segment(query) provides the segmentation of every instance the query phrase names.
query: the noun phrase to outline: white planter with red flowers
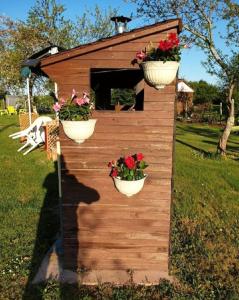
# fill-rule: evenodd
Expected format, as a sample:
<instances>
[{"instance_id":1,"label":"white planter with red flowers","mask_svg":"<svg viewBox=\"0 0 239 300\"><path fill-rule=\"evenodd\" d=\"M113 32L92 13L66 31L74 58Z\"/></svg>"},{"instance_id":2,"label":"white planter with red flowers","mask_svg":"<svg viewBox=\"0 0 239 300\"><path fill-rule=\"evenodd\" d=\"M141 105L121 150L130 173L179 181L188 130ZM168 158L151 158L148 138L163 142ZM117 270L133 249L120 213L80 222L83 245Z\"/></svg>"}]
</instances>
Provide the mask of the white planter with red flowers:
<instances>
[{"instance_id":1,"label":"white planter with red flowers","mask_svg":"<svg viewBox=\"0 0 239 300\"><path fill-rule=\"evenodd\" d=\"M144 74L145 81L150 85L158 89L164 88L164 87L172 82L175 78L179 67L180 55L181 55L180 50L183 47L179 45L179 40L176 33L170 33L167 39L159 41L158 47L154 47L152 43L148 46L146 50L137 52L136 56L138 62L141 66L143 70Z\"/></svg>"},{"instance_id":2,"label":"white planter with red flowers","mask_svg":"<svg viewBox=\"0 0 239 300\"><path fill-rule=\"evenodd\" d=\"M114 177L113 179L115 184L115 186L119 192L127 196L128 197L130 197L140 192L142 189L144 185L144 182L147 176L146 174L145 177L141 179L132 181L122 180L122 179L118 177Z\"/></svg>"},{"instance_id":3,"label":"white planter with red flowers","mask_svg":"<svg viewBox=\"0 0 239 300\"><path fill-rule=\"evenodd\" d=\"M71 99L67 101L61 98L59 104L58 102L53 105L54 110L59 117L61 121L65 134L71 139L78 143L82 143L92 135L94 131L95 126L97 119L90 119L91 114L94 107L94 103L90 99L86 92L83 93L83 97L78 98L75 91L73 89Z\"/></svg>"},{"instance_id":4,"label":"white planter with red flowers","mask_svg":"<svg viewBox=\"0 0 239 300\"><path fill-rule=\"evenodd\" d=\"M111 168L110 176L113 178L116 189L120 192L128 197L130 197L136 194L141 191L144 185L144 182L147 176L143 170L148 166L143 159L144 158L142 153L138 153L130 156L120 157L116 162L114 161L110 162L107 166Z\"/></svg>"},{"instance_id":5,"label":"white planter with red flowers","mask_svg":"<svg viewBox=\"0 0 239 300\"><path fill-rule=\"evenodd\" d=\"M141 64L144 72L144 75L145 81L157 89L161 89L172 82L175 78L179 67L179 62L173 61L165 61L167 62L159 61L146 61L148 62L144 62Z\"/></svg>"},{"instance_id":6,"label":"white planter with red flowers","mask_svg":"<svg viewBox=\"0 0 239 300\"><path fill-rule=\"evenodd\" d=\"M97 120L95 119L89 119L91 120L83 121L61 121L62 125L63 125L63 129L65 133L68 137L76 142L76 143L81 144L93 134L95 126Z\"/></svg>"}]
</instances>

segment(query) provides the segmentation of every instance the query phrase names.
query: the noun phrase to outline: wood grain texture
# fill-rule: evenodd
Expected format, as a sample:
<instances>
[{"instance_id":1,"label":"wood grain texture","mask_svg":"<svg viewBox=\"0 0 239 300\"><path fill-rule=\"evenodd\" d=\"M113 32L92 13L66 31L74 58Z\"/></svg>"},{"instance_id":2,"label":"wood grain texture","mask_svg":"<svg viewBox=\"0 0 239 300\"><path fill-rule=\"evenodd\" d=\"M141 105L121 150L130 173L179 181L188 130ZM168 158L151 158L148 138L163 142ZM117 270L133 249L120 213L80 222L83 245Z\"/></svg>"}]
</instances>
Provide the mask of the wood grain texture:
<instances>
[{"instance_id":1,"label":"wood grain texture","mask_svg":"<svg viewBox=\"0 0 239 300\"><path fill-rule=\"evenodd\" d=\"M65 266L72 269L78 268L89 270L88 277L84 278L84 282L91 282L94 272L98 272L102 275L107 270L106 274L112 273L112 277L118 272L124 272L128 269L132 269L137 274L148 274L150 278L152 272L158 272L167 276L168 268L171 193L172 147L174 104L172 95L168 94L172 102L162 101L158 104L156 100L148 105L148 109L157 109L157 112L116 113L108 111L94 113L94 117L98 119L94 135L83 144L78 145L73 141L69 140L61 129L62 161L63 215ZM150 165L147 170L149 174L143 190L132 198L128 198L118 192L115 188L112 180L109 176L107 162L120 156L138 152L139 148L144 153L145 159ZM137 282L142 282L143 278L137 275ZM102 276L103 282L106 277Z\"/></svg>"},{"instance_id":2,"label":"wood grain texture","mask_svg":"<svg viewBox=\"0 0 239 300\"><path fill-rule=\"evenodd\" d=\"M134 74L138 74L139 78L138 82L132 80L129 84L133 83L137 88L138 93L144 91L144 102L143 111L95 111L91 117L97 119L94 134L82 144L78 144L68 138L60 127L62 190L63 194L62 203L63 229L64 264L65 268L81 271L76 277L83 283L90 284L109 281L119 284L127 282L130 278L128 270L133 271L133 278L136 283L150 284L157 283L161 277L168 278L168 272L172 186L174 117L175 113L175 81L161 90L157 90L147 85L142 78L140 71L128 71ZM73 88L80 94L85 90L89 91L95 83L92 78L91 69L100 68L123 68L139 70L139 66L131 64L136 52L141 49L151 40L157 45L159 38L166 38L168 33L177 31L176 24L164 24L158 31L150 27L143 34L137 31L128 35L128 40L123 36L110 40L103 41L100 45L96 43L61 54L57 58L51 57L43 61L43 70L58 83L59 96L69 97ZM117 191L109 174L108 162L123 156L130 155L142 151L149 166L145 171L148 175L143 190L132 197L128 198Z\"/></svg>"},{"instance_id":3,"label":"wood grain texture","mask_svg":"<svg viewBox=\"0 0 239 300\"><path fill-rule=\"evenodd\" d=\"M170 20L165 22L157 23L153 25L150 25L146 27L137 29L120 35L116 35L110 38L94 42L87 45L83 45L58 54L53 56L50 56L41 60L41 67L49 66L49 65L58 63L62 61L72 59L79 56L84 55L91 52L97 52L104 49L117 45L124 44L126 45L131 43L134 41L139 41L141 40L147 43L151 40L151 38L157 42L160 38L165 38L166 34L170 32L174 32L179 33L181 30L181 23L180 18L176 20Z\"/></svg>"}]
</instances>

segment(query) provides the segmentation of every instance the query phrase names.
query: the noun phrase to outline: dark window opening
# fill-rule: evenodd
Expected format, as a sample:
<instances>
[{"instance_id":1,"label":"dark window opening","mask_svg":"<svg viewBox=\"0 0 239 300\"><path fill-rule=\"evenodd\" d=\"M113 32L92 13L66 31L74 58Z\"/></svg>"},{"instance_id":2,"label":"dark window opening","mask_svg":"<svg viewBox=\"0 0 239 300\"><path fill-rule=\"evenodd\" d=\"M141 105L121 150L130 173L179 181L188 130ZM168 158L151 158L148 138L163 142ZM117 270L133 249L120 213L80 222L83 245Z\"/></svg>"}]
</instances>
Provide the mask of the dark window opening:
<instances>
[{"instance_id":1,"label":"dark window opening","mask_svg":"<svg viewBox=\"0 0 239 300\"><path fill-rule=\"evenodd\" d=\"M143 74L141 70L123 69L91 69L91 88L93 89L95 96L95 102L96 110L114 110L118 111L122 110L143 111L144 93L143 86L144 88Z\"/></svg>"}]
</instances>

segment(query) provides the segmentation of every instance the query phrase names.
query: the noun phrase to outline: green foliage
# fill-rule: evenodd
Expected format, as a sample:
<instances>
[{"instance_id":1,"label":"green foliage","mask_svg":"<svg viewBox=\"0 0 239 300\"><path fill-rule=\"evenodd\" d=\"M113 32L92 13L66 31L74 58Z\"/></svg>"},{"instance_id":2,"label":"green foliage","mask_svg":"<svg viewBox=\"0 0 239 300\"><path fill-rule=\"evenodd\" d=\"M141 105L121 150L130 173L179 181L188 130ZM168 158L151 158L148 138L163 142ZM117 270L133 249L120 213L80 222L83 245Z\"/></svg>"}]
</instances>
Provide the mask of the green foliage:
<instances>
[{"instance_id":1,"label":"green foliage","mask_svg":"<svg viewBox=\"0 0 239 300\"><path fill-rule=\"evenodd\" d=\"M164 51L158 48L152 48L147 55L147 61L165 61L163 62L172 61L180 61L181 57L181 54L180 47L175 47L167 51Z\"/></svg>"},{"instance_id":2,"label":"green foliage","mask_svg":"<svg viewBox=\"0 0 239 300\"><path fill-rule=\"evenodd\" d=\"M77 40L74 34L74 23L68 19L64 18L64 13L67 9L63 5L59 3L55 0L37 0L32 8L30 8L26 22L26 26L35 30L39 35L44 43L43 45L38 45L38 49L40 49L45 45L46 46L50 44L61 46L64 48L74 47L77 42Z\"/></svg>"},{"instance_id":3,"label":"green foliage","mask_svg":"<svg viewBox=\"0 0 239 300\"><path fill-rule=\"evenodd\" d=\"M147 54L147 60L159 61L160 60L165 62L168 61L180 61L181 57L181 47L179 44L179 40L176 33L169 33L167 39L164 40L160 40L159 43L158 47L156 48L153 47L149 48L149 52Z\"/></svg>"},{"instance_id":4,"label":"green foliage","mask_svg":"<svg viewBox=\"0 0 239 300\"><path fill-rule=\"evenodd\" d=\"M136 54L136 58L143 61L161 61L165 62L170 61L180 61L181 57L181 47L179 44L179 40L176 33L169 33L167 39L159 41L159 45L155 48L152 42L147 46L146 50L142 50Z\"/></svg>"},{"instance_id":5,"label":"green foliage","mask_svg":"<svg viewBox=\"0 0 239 300\"><path fill-rule=\"evenodd\" d=\"M227 77L231 73L230 66L228 63L230 60L228 54L238 53L238 20L238 16L239 4L235 1L231 0L227 1L221 0L197 0L193 1L177 0L160 0L156 1L138 0L132 0L130 1L136 4L138 16L144 16L148 20L157 21L175 18L181 18L184 30L183 35L183 39L189 43L195 45L205 53L207 57L207 60L204 65L208 72L220 76L219 71L223 69ZM220 36L220 42L218 43L214 38ZM223 33L225 29L225 34L220 34L219 31ZM218 24L224 28L218 28ZM224 49L225 45L227 45L226 51Z\"/></svg>"},{"instance_id":6,"label":"green foliage","mask_svg":"<svg viewBox=\"0 0 239 300\"><path fill-rule=\"evenodd\" d=\"M131 106L135 104L136 98L135 91L132 89L111 89L111 103L112 105L116 105L118 103L121 105L129 105Z\"/></svg>"},{"instance_id":7,"label":"green foliage","mask_svg":"<svg viewBox=\"0 0 239 300\"><path fill-rule=\"evenodd\" d=\"M217 105L213 105L209 107L208 106L206 107L202 105L198 105L200 106L195 106L192 114L191 115L191 119L195 122L199 122L211 124L218 124L221 122L225 123L225 115L220 116L220 107Z\"/></svg>"},{"instance_id":8,"label":"green foliage","mask_svg":"<svg viewBox=\"0 0 239 300\"><path fill-rule=\"evenodd\" d=\"M143 155L142 153L138 153L130 156L120 157L116 162L114 161L110 162L108 165L111 169L111 171L110 176L114 177L118 177L122 180L131 181L135 180L139 180L145 177L144 170L144 169L148 167L148 166L144 160L143 162Z\"/></svg>"},{"instance_id":9,"label":"green foliage","mask_svg":"<svg viewBox=\"0 0 239 300\"><path fill-rule=\"evenodd\" d=\"M194 90L193 101L194 105L207 103L210 104L218 104L223 100L222 97L220 87L219 87L216 85L210 84L203 80L199 80L201 81L193 81L195 82L190 81L189 84L192 88Z\"/></svg>"},{"instance_id":10,"label":"green foliage","mask_svg":"<svg viewBox=\"0 0 239 300\"><path fill-rule=\"evenodd\" d=\"M62 103L58 104L60 105L59 116L60 120L79 121L84 120L88 120L91 116L94 106L93 100L89 99L87 94L83 92L83 97L78 99L76 93L72 98L65 102L65 99ZM52 107L54 108L56 104ZM58 110L59 109L55 110L58 111Z\"/></svg>"},{"instance_id":11,"label":"green foliage","mask_svg":"<svg viewBox=\"0 0 239 300\"><path fill-rule=\"evenodd\" d=\"M9 17L1 16L0 19L0 43L4 46L0 48L0 84L9 90L14 92L18 89L23 88L25 84L20 75L20 72L23 61L25 60L34 53L52 44L56 44L62 46L67 47L71 46L74 40L73 27L71 21L65 19L63 15L65 8L54 0L38 0L33 7L29 9L27 20L25 21L12 21ZM36 87L37 85L37 76L32 75L31 84L31 88L35 82ZM41 85L42 81L38 84Z\"/></svg>"},{"instance_id":12,"label":"green foliage","mask_svg":"<svg viewBox=\"0 0 239 300\"><path fill-rule=\"evenodd\" d=\"M63 106L59 112L59 118L62 120L78 121L83 120L87 120L90 118L91 114L91 112L89 108L89 105L84 105L80 106L73 103L71 103L71 104Z\"/></svg>"},{"instance_id":13,"label":"green foliage","mask_svg":"<svg viewBox=\"0 0 239 300\"><path fill-rule=\"evenodd\" d=\"M110 17L116 14L116 11L110 8L102 12L96 4L94 12L87 10L82 17L76 17L75 21L65 17L66 8L55 0L37 0L33 6L29 9L26 21L15 21L8 17L0 15L0 86L5 90L12 92L16 92L25 87L25 83L20 75L20 71L23 61L40 50L50 45L55 44L64 48L70 48L81 44L110 36L114 31L112 22L109 22ZM30 88L35 87L39 92L44 83L46 90L49 86L38 76L32 75Z\"/></svg>"},{"instance_id":14,"label":"green foliage","mask_svg":"<svg viewBox=\"0 0 239 300\"><path fill-rule=\"evenodd\" d=\"M226 147L231 128L230 124L233 122L234 114L232 98L232 93L238 80L239 42L238 44L239 22L238 13L239 9L239 5L238 1L230 0L196 0L192 1L178 0L160 0L156 1L140 0L131 0L131 2L136 3L138 16L143 16L153 20L163 20L174 17L181 19L184 31L183 39L189 43L194 45L204 52L206 59L203 63L203 65L209 74L217 76L220 80L223 76L226 80L226 101L228 109L227 117L228 121L225 126L224 131L221 135L217 146L218 150L222 155L226 155ZM219 36L219 42L217 39Z\"/></svg>"},{"instance_id":15,"label":"green foliage","mask_svg":"<svg viewBox=\"0 0 239 300\"><path fill-rule=\"evenodd\" d=\"M86 10L82 16L83 17L77 17L77 21L75 27L75 33L78 37L79 43L87 43L111 36L114 34L114 27L113 22L110 21L111 17L112 17L118 14L118 10L110 7L106 10L101 10L97 3L94 8L90 10Z\"/></svg>"},{"instance_id":16,"label":"green foliage","mask_svg":"<svg viewBox=\"0 0 239 300\"><path fill-rule=\"evenodd\" d=\"M51 113L52 111L52 106L54 102L54 100L52 96L48 95L43 95L41 96L34 96L33 99L33 103L36 107L38 113Z\"/></svg>"}]
</instances>

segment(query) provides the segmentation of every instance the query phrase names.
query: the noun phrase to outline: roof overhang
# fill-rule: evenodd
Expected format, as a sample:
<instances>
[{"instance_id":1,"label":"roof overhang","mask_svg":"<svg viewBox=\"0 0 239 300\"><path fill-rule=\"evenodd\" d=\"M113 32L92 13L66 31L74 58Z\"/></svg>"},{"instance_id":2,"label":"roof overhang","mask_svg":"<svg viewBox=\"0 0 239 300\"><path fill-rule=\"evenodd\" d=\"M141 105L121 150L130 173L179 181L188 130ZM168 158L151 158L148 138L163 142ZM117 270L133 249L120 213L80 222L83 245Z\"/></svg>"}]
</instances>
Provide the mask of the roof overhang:
<instances>
[{"instance_id":1,"label":"roof overhang","mask_svg":"<svg viewBox=\"0 0 239 300\"><path fill-rule=\"evenodd\" d=\"M155 24L136 29L131 31L116 35L109 38L104 39L88 44L79 46L59 53L45 58L42 58L40 62L40 67L44 67L62 61L82 55L109 47L118 44L127 43L125 42L131 41L167 30L169 30L176 27L179 34L182 30L182 23L181 19L172 19L166 21L155 23Z\"/></svg>"},{"instance_id":2,"label":"roof overhang","mask_svg":"<svg viewBox=\"0 0 239 300\"><path fill-rule=\"evenodd\" d=\"M28 67L31 71L33 73L38 75L47 76L41 69L40 66L40 62L42 58L49 57L49 56L59 52L65 50L65 49L56 45L52 45L45 48L44 48L37 52L33 54L29 57L22 63L22 67Z\"/></svg>"}]
</instances>

